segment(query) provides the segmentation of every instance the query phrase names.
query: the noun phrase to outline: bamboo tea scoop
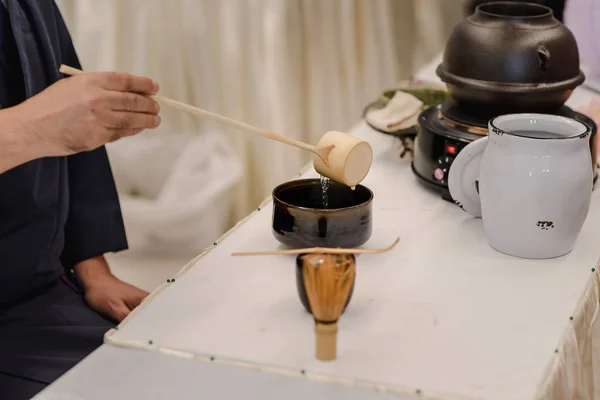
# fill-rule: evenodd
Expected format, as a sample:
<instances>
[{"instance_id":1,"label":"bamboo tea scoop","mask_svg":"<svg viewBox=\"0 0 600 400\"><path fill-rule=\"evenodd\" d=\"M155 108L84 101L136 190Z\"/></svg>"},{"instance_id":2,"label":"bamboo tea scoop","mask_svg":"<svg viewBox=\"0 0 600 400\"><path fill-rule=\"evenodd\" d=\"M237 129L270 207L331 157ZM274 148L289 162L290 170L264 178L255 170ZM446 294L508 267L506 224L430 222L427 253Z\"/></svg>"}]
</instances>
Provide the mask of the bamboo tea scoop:
<instances>
[{"instance_id":1,"label":"bamboo tea scoop","mask_svg":"<svg viewBox=\"0 0 600 400\"><path fill-rule=\"evenodd\" d=\"M286 137L264 129L260 128L214 113L165 97L157 95L151 97L160 102L189 113L215 121L234 128L312 152L314 154L313 163L315 170L322 175L351 187L360 183L366 176L372 164L372 149L368 142L345 133L336 131L327 132L320 140L316 146ZM65 75L75 75L83 73L84 71L62 64L58 70Z\"/></svg>"},{"instance_id":2,"label":"bamboo tea scoop","mask_svg":"<svg viewBox=\"0 0 600 400\"><path fill-rule=\"evenodd\" d=\"M317 253L328 254L371 254L388 252L396 246L400 239L399 236L391 245L385 248L373 249L351 248L328 248L318 247L299 249L292 249L268 251L242 252L235 252L230 255L234 256L255 256L270 255L313 254Z\"/></svg>"},{"instance_id":3,"label":"bamboo tea scoop","mask_svg":"<svg viewBox=\"0 0 600 400\"><path fill-rule=\"evenodd\" d=\"M323 361L328 361L336 359L337 353L337 343L338 321L343 311L355 279L356 269L355 258L349 255L317 254L310 254L302 256L302 274L307 297L315 322L316 344L316 359Z\"/></svg>"}]
</instances>

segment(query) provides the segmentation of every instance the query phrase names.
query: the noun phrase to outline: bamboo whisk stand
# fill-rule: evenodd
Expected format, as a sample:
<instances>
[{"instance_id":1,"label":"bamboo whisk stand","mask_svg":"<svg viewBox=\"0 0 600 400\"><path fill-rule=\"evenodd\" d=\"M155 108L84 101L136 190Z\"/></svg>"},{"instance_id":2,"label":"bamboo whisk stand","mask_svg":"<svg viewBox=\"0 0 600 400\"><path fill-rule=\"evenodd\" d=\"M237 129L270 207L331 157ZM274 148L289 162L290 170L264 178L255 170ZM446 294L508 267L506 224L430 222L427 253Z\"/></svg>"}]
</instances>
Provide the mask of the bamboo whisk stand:
<instances>
[{"instance_id":1,"label":"bamboo whisk stand","mask_svg":"<svg viewBox=\"0 0 600 400\"><path fill-rule=\"evenodd\" d=\"M354 282L356 271L355 257L351 254L307 254L302 257L302 273L307 296L315 322L316 344L316 356L318 360L327 361L337 359L337 343L338 321L342 313Z\"/></svg>"}]
</instances>

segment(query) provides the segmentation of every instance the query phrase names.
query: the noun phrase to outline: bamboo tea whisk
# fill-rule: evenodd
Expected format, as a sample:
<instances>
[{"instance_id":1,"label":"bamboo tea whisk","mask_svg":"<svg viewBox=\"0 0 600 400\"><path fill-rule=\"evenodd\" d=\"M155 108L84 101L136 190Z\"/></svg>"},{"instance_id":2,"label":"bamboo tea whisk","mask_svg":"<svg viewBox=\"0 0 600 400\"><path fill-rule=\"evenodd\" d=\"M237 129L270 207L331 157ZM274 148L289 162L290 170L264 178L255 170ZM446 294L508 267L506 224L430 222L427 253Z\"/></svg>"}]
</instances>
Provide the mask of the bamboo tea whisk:
<instances>
[{"instance_id":1,"label":"bamboo tea whisk","mask_svg":"<svg viewBox=\"0 0 600 400\"><path fill-rule=\"evenodd\" d=\"M318 360L325 361L336 359L337 347L338 320L343 311L354 281L356 270L355 258L350 254L309 254L302 257L302 272L307 296L315 322L316 342L316 356Z\"/></svg>"}]
</instances>

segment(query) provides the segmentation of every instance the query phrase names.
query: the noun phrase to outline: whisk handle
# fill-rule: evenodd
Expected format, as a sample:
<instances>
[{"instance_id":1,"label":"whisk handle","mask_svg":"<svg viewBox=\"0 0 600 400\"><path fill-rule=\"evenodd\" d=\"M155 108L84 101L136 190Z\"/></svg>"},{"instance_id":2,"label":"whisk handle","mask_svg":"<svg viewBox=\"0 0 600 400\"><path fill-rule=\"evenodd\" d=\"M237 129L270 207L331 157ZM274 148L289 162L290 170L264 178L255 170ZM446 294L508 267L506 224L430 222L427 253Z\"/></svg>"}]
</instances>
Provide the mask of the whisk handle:
<instances>
[{"instance_id":1,"label":"whisk handle","mask_svg":"<svg viewBox=\"0 0 600 400\"><path fill-rule=\"evenodd\" d=\"M315 327L316 337L316 356L318 360L325 361L330 361L336 359L338 324L337 322L331 323L323 323L316 321Z\"/></svg>"}]
</instances>

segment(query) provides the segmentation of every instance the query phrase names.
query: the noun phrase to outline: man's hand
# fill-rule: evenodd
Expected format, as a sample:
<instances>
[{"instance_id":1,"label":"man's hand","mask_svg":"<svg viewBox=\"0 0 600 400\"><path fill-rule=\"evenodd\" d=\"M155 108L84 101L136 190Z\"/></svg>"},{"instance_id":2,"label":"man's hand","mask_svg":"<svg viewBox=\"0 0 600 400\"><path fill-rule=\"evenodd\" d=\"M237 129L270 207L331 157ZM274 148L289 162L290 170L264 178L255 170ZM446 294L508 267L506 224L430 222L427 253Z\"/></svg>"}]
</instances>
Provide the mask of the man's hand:
<instances>
[{"instance_id":1,"label":"man's hand","mask_svg":"<svg viewBox=\"0 0 600 400\"><path fill-rule=\"evenodd\" d=\"M29 144L38 148L43 145L43 156L62 156L94 149L122 137L136 134L145 129L157 127L160 123L158 113L160 108L157 102L147 96L157 93L158 85L149 78L111 72L86 73L60 80L43 91L17 106L4 110L16 125L16 133L24 135L29 138Z\"/></svg>"},{"instance_id":2,"label":"man's hand","mask_svg":"<svg viewBox=\"0 0 600 400\"><path fill-rule=\"evenodd\" d=\"M76 265L74 269L84 288L86 301L91 308L111 318L117 322L121 322L133 309L137 307L149 293L126 283L118 279L111 274L108 265L102 255L82 262Z\"/></svg>"},{"instance_id":3,"label":"man's hand","mask_svg":"<svg viewBox=\"0 0 600 400\"><path fill-rule=\"evenodd\" d=\"M137 307L148 294L147 292L121 281L115 277L102 279L91 286L85 292L85 299L90 307L120 323L133 309Z\"/></svg>"}]
</instances>

